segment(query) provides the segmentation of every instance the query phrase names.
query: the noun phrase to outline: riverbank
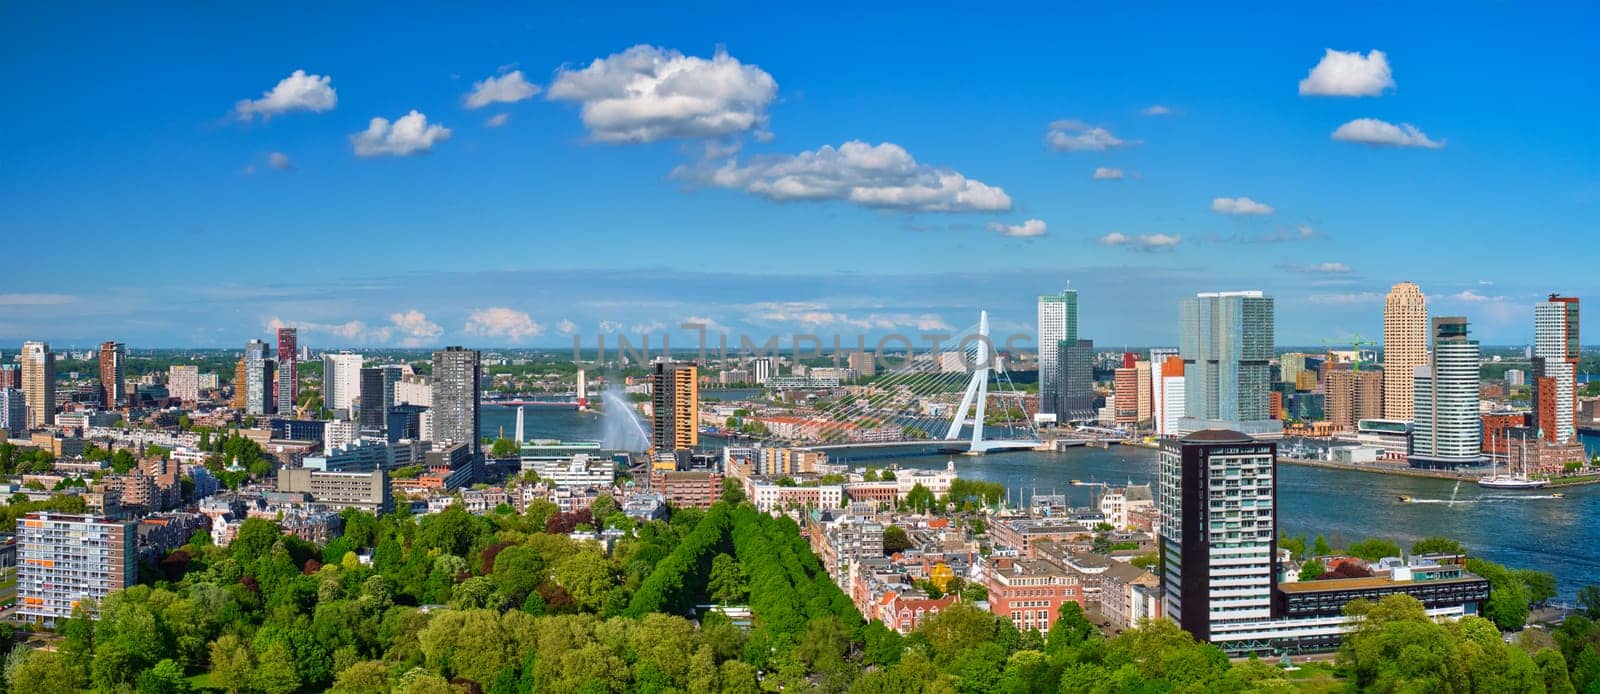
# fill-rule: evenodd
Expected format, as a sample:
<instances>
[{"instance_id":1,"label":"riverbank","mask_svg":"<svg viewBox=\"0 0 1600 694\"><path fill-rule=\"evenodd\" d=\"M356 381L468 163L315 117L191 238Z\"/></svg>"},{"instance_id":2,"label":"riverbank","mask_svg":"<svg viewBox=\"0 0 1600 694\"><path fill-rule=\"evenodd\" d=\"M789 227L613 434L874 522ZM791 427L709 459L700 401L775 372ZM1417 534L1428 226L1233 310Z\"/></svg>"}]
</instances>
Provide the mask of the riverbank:
<instances>
[{"instance_id":1,"label":"riverbank","mask_svg":"<svg viewBox=\"0 0 1600 694\"><path fill-rule=\"evenodd\" d=\"M1461 472L1445 470L1431 470L1415 468L1409 466L1347 463L1310 459L1293 458L1280 456L1279 462L1305 466L1397 476L1468 481L1474 482L1482 476L1482 472ZM1549 480L1550 486L1574 486L1594 484L1600 484L1600 474L1566 477L1556 477Z\"/></svg>"}]
</instances>

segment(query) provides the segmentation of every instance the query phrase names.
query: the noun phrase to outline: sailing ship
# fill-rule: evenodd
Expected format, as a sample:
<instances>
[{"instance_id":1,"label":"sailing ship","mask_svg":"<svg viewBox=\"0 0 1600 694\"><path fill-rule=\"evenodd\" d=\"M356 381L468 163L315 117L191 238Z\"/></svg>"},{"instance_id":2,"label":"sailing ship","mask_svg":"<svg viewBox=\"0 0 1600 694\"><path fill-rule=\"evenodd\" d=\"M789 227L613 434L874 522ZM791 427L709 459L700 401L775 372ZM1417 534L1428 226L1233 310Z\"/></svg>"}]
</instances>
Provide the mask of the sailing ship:
<instances>
[{"instance_id":1,"label":"sailing ship","mask_svg":"<svg viewBox=\"0 0 1600 694\"><path fill-rule=\"evenodd\" d=\"M1548 486L1548 480L1529 478L1526 473L1526 434L1522 439L1522 450L1523 470L1512 472L1509 459L1507 472L1503 474L1498 473L1497 459L1491 457L1492 465L1490 475L1482 477L1478 480L1478 486L1486 488L1508 490L1517 490L1540 489Z\"/></svg>"}]
</instances>

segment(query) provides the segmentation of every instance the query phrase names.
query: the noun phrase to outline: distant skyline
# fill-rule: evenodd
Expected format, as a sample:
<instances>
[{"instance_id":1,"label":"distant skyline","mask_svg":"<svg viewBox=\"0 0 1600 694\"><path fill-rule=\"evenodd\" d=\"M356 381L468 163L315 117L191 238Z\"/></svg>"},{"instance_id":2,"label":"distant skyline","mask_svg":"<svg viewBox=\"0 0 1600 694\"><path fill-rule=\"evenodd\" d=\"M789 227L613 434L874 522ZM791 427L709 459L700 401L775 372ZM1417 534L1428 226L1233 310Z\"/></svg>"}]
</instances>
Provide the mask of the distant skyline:
<instances>
[{"instance_id":1,"label":"distant skyline","mask_svg":"<svg viewBox=\"0 0 1600 694\"><path fill-rule=\"evenodd\" d=\"M1393 7L1326 15L1294 6L986 7L981 11L921 7L638 7L600 21L578 8L528 7L469 14L450 8L387 12L304 3L262 8L0 5L0 230L12 257L0 286L0 345L35 339L85 347L111 338L138 347L237 347L282 325L298 326L305 345L570 347L571 334L658 332L691 321L742 335L921 333L967 327L987 308L997 332L1033 332L1035 296L1070 286L1080 291L1080 333L1100 346L1177 344L1178 300L1200 291L1260 289L1277 298L1277 343L1306 345L1382 333L1383 296L1394 282L1414 280L1428 297L1430 315L1466 315L1486 346L1531 342L1534 304L1553 291L1585 300L1599 296L1600 144L1600 92L1584 81L1599 61L1596 5Z\"/></svg>"}]
</instances>

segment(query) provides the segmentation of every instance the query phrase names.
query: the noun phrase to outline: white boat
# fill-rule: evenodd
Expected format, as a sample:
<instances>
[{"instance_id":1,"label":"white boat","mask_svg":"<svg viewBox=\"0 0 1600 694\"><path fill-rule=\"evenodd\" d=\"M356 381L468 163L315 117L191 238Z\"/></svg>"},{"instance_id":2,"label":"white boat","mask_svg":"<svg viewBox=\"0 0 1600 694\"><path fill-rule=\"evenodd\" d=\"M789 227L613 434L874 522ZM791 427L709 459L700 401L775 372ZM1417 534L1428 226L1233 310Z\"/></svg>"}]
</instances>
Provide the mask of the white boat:
<instances>
[{"instance_id":1,"label":"white boat","mask_svg":"<svg viewBox=\"0 0 1600 694\"><path fill-rule=\"evenodd\" d=\"M1491 457L1492 463L1491 474L1480 478L1477 483L1481 487L1493 489L1514 490L1540 489L1548 486L1548 480L1542 479L1532 479L1527 476L1525 471L1513 473L1509 471L1503 474L1497 474L1497 461ZM1527 460L1525 449L1526 442L1525 438L1523 442L1524 450L1523 460Z\"/></svg>"}]
</instances>

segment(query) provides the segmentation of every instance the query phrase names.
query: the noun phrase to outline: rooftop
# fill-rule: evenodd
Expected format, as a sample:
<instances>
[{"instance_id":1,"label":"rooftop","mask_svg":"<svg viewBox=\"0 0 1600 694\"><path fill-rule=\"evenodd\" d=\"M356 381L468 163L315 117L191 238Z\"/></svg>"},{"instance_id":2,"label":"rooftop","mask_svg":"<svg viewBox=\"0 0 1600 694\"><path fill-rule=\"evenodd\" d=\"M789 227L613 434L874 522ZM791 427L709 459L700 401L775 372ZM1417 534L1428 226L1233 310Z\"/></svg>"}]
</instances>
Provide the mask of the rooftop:
<instances>
[{"instance_id":1,"label":"rooftop","mask_svg":"<svg viewBox=\"0 0 1600 694\"><path fill-rule=\"evenodd\" d=\"M1279 584L1278 588L1286 593L1303 593L1342 590L1354 590L1428 584L1443 584L1469 582L1485 580L1474 574L1464 573L1460 578L1443 578L1424 581L1396 581L1387 576L1379 576L1352 578L1303 581Z\"/></svg>"},{"instance_id":2,"label":"rooftop","mask_svg":"<svg viewBox=\"0 0 1600 694\"><path fill-rule=\"evenodd\" d=\"M1248 435L1237 431L1222 429L1208 429L1194 432L1179 440L1184 443L1253 443L1256 441Z\"/></svg>"}]
</instances>

